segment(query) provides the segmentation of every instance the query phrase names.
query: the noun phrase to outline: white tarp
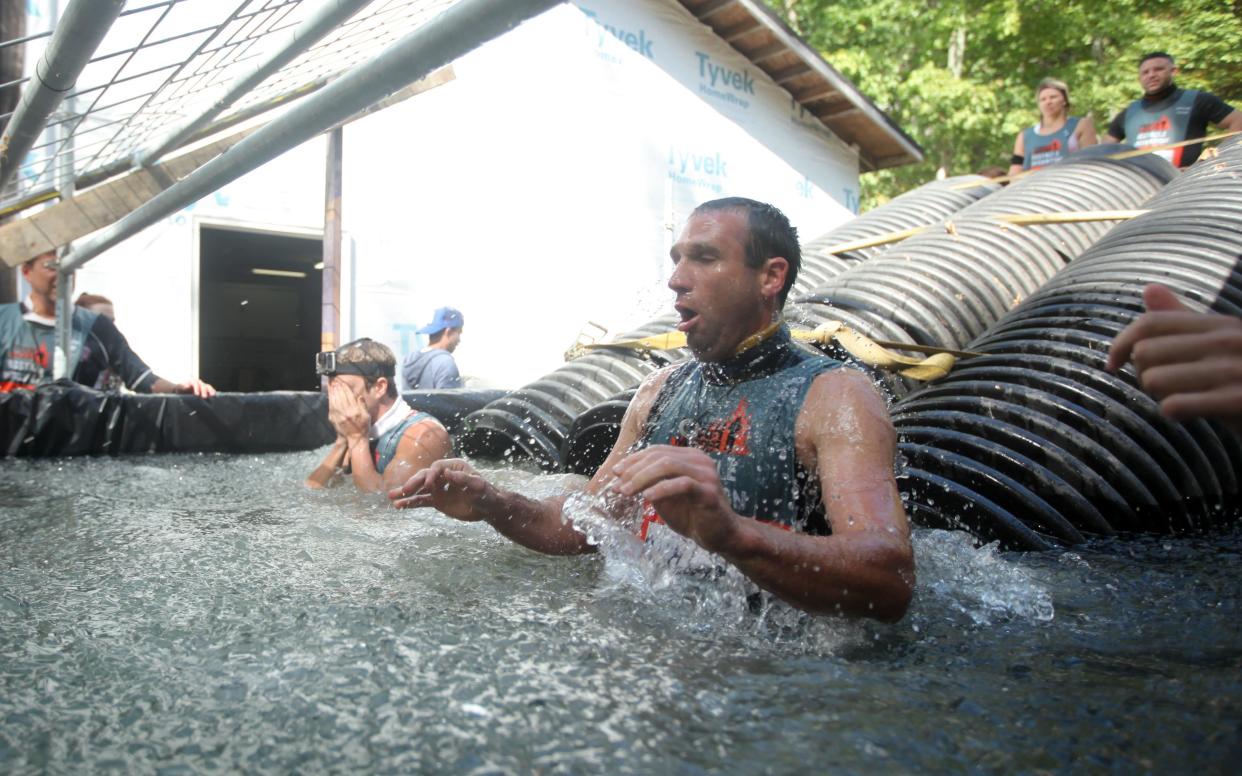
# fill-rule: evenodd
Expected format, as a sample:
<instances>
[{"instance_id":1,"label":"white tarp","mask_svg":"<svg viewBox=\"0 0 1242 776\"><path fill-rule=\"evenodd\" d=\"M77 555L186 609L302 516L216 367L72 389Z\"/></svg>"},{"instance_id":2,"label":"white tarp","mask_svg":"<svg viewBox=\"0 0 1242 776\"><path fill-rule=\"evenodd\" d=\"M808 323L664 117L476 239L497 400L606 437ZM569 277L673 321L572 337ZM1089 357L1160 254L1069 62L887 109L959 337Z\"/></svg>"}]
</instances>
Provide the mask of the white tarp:
<instances>
[{"instance_id":1,"label":"white tarp","mask_svg":"<svg viewBox=\"0 0 1242 776\"><path fill-rule=\"evenodd\" d=\"M593 320L616 334L670 310L668 247L694 205L721 196L746 196L771 202L785 211L807 240L851 217L857 202L857 157L759 70L676 4L662 0L595 0L560 6L456 62L455 81L346 127L344 213L349 265L343 275L343 337L369 336L393 346L399 358L421 344L413 330L429 320L433 308L448 304L463 310L467 328L457 358L462 372L480 385L516 387L556 368L577 333ZM187 376L197 369L197 225L223 223L304 233L322 226L324 143L317 141L298 149L106 253L79 272L78 288L114 297L121 326L138 352L170 379Z\"/></svg>"}]
</instances>

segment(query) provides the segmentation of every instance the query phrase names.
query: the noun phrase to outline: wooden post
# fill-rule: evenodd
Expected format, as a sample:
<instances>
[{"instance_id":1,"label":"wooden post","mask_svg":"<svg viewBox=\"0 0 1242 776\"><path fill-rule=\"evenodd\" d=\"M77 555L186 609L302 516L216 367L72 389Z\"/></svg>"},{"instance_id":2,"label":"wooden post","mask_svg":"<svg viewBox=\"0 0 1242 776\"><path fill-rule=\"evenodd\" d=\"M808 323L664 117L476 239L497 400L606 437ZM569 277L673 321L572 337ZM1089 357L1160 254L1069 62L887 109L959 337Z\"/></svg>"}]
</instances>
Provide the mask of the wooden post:
<instances>
[{"instance_id":1,"label":"wooden post","mask_svg":"<svg viewBox=\"0 0 1242 776\"><path fill-rule=\"evenodd\" d=\"M323 249L321 350L335 350L340 344L340 295L342 240L342 199L343 128L339 126L329 132L326 165L325 207ZM326 391L326 377L321 382Z\"/></svg>"},{"instance_id":2,"label":"wooden post","mask_svg":"<svg viewBox=\"0 0 1242 776\"><path fill-rule=\"evenodd\" d=\"M26 0L0 0L0 41L12 40L26 36ZM11 83L23 77L25 45L15 45L0 49L0 83ZM16 269L11 269L0 262L0 303L17 301ZM14 85L0 90L0 115L10 114L17 106L20 95L20 86ZM7 119L0 119L1 130ZM6 219L0 217L0 224Z\"/></svg>"}]
</instances>

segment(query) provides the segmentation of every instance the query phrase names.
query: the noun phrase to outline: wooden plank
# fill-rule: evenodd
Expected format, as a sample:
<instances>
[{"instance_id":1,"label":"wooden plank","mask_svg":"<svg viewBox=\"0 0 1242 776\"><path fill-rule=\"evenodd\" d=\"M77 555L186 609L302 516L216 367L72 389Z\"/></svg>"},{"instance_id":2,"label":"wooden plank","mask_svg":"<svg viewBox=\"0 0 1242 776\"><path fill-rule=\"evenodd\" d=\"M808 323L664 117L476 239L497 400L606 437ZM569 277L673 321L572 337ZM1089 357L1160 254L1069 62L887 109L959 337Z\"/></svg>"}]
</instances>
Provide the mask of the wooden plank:
<instances>
[{"instance_id":1,"label":"wooden plank","mask_svg":"<svg viewBox=\"0 0 1242 776\"><path fill-rule=\"evenodd\" d=\"M328 134L328 145L326 162L324 230L323 247L321 350L333 350L340 346L340 288L342 245L343 130L338 126Z\"/></svg>"}]
</instances>

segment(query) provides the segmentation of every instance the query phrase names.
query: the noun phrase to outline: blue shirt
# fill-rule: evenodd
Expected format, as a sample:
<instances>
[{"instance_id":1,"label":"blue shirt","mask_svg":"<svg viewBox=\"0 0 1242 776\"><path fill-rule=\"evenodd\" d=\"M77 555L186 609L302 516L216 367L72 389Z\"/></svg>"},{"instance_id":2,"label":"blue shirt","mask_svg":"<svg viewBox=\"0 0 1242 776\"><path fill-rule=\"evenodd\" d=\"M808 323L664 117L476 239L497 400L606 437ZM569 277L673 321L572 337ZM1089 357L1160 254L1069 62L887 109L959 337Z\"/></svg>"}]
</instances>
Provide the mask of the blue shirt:
<instances>
[{"instance_id":1,"label":"blue shirt","mask_svg":"<svg viewBox=\"0 0 1242 776\"><path fill-rule=\"evenodd\" d=\"M451 353L442 349L434 348L409 355L403 364L402 375L409 389L449 389L462 387L462 380Z\"/></svg>"}]
</instances>

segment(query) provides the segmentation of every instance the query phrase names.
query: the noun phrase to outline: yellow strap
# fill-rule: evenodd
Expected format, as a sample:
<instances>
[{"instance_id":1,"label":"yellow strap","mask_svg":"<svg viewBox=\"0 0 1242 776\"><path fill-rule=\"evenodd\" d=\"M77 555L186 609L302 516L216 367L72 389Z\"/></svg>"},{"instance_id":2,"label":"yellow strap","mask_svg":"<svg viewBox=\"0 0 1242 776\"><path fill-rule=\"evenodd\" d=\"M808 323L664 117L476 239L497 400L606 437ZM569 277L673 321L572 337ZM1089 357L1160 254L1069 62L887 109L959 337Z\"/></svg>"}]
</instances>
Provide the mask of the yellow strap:
<instances>
[{"instance_id":1,"label":"yellow strap","mask_svg":"<svg viewBox=\"0 0 1242 776\"><path fill-rule=\"evenodd\" d=\"M793 330L792 337L800 341L827 345L834 340L855 358L871 366L896 372L904 377L923 381L936 379L947 374L955 362L955 356L981 355L974 353L900 343L874 341L837 321L829 321L813 330ZM639 339L587 344L576 347L566 354L569 360L589 350L611 348L621 348L639 351L670 350L686 347L684 332L672 331ZM901 355L891 351L889 347L919 350L934 354L923 359Z\"/></svg>"}]
</instances>

